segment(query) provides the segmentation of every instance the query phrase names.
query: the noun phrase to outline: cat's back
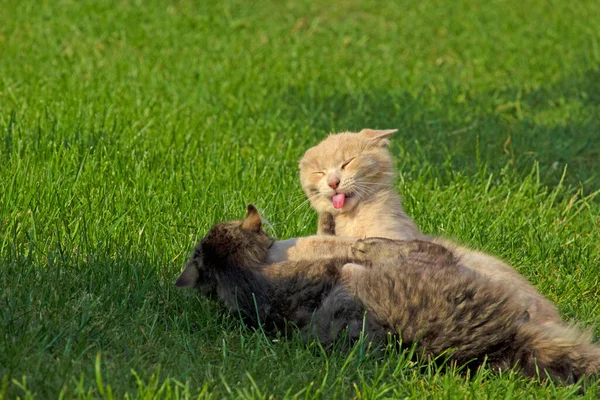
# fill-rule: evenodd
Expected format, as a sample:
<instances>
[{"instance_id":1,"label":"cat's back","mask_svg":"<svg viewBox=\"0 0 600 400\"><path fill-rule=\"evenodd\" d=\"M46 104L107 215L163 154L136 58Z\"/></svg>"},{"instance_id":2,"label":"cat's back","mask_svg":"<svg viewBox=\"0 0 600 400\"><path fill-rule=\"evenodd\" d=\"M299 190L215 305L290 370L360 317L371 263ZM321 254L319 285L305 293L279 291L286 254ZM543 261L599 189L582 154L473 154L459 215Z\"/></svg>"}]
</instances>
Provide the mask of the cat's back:
<instances>
[{"instance_id":1,"label":"cat's back","mask_svg":"<svg viewBox=\"0 0 600 400\"><path fill-rule=\"evenodd\" d=\"M353 293L359 298L373 318L391 331L397 332L407 342L417 341L433 353L454 347L467 358L487 349L490 345L508 340L513 331L519 318L526 318L527 314L524 308L509 299L514 294L454 261L443 266L427 263L426 256L421 255L421 265L415 267L410 259L398 264L378 264L354 282Z\"/></svg>"}]
</instances>

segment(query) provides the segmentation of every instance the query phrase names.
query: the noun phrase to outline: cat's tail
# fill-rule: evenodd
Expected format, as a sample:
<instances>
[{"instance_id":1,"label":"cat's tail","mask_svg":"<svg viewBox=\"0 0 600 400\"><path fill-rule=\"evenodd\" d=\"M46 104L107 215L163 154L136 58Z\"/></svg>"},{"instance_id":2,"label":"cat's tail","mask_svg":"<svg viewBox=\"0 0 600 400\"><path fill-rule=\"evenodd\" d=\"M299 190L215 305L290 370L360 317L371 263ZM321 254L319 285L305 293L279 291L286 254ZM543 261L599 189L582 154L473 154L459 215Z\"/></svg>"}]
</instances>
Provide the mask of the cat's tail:
<instances>
[{"instance_id":1,"label":"cat's tail","mask_svg":"<svg viewBox=\"0 0 600 400\"><path fill-rule=\"evenodd\" d=\"M524 323L518 328L519 332L513 362L526 376L538 376L543 379L548 377L553 380L568 383L574 383L585 377L596 378L600 377L600 347L591 343L591 333L560 323L548 323L544 324Z\"/></svg>"}]
</instances>

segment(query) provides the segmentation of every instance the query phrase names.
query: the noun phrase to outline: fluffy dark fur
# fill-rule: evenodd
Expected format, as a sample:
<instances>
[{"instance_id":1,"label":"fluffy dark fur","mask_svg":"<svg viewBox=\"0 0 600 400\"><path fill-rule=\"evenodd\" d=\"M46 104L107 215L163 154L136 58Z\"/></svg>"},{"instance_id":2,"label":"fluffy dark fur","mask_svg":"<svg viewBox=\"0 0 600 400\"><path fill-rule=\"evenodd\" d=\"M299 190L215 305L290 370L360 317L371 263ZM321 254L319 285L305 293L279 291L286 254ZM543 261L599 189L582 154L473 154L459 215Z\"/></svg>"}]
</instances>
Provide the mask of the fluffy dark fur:
<instances>
[{"instance_id":1,"label":"fluffy dark fur","mask_svg":"<svg viewBox=\"0 0 600 400\"><path fill-rule=\"evenodd\" d=\"M372 342L385 343L389 334L401 340L402 345L416 345L422 354L433 359L445 353L461 364L479 365L485 360L494 369L518 368L525 376L537 376L538 368L542 375L559 381L572 382L586 375L597 374L600 368L600 349L591 344L587 335L566 326L550 330L530 321L525 306L511 299L515 298L508 289L461 265L449 250L431 242L415 240L403 241L371 238L359 241L353 248L354 258L316 261L285 262L268 266L262 262L273 240L263 232L257 210L250 204L246 220L217 224L200 242L186 268L177 281L179 287L195 287L210 295L216 295L233 313L241 315L250 326L262 325L268 332L283 331L291 322L307 337L313 337L327 345L336 340L344 331L352 341L364 333Z\"/></svg>"},{"instance_id":2,"label":"fluffy dark fur","mask_svg":"<svg viewBox=\"0 0 600 400\"><path fill-rule=\"evenodd\" d=\"M196 247L188 264L175 284L180 287L195 287L210 298L217 297L233 314L241 316L246 324L256 328L260 325L269 332L285 331L288 324L293 324L306 336L314 336L325 344L332 343L345 329L350 339L357 339L361 333L364 311L340 285L341 267L349 260L333 259L315 263L305 261L280 263L266 267L262 262L272 241L263 231L258 213L253 206L249 206L246 220L216 224ZM285 278L279 275L280 268L298 273L288 273ZM369 330L373 333L378 329L367 319Z\"/></svg>"}]
</instances>

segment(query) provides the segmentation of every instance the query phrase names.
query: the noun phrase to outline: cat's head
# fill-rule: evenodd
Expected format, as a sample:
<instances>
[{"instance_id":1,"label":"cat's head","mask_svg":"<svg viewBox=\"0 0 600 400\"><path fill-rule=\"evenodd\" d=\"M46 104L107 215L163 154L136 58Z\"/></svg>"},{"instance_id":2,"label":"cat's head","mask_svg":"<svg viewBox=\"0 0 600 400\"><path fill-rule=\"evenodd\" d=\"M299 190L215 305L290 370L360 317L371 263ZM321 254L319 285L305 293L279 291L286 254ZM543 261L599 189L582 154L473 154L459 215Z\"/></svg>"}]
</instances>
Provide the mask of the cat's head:
<instances>
[{"instance_id":1,"label":"cat's head","mask_svg":"<svg viewBox=\"0 0 600 400\"><path fill-rule=\"evenodd\" d=\"M262 228L261 218L256 208L250 204L247 208L247 214L244 220L237 220L217 224L203 237L196 247L188 263L176 282L176 287L195 287L207 295L216 294L219 272L233 266L237 268L248 268L263 263L269 248L274 241Z\"/></svg>"},{"instance_id":2,"label":"cat's head","mask_svg":"<svg viewBox=\"0 0 600 400\"><path fill-rule=\"evenodd\" d=\"M331 135L320 143L306 151L300 162L300 177L302 186L312 205L319 213L328 212L335 214L344 213L350 211L359 203L368 199L376 192L391 187L394 176L393 162L388 149L389 141L386 139L398 130L377 130L365 129L357 133L345 132Z\"/></svg>"}]
</instances>

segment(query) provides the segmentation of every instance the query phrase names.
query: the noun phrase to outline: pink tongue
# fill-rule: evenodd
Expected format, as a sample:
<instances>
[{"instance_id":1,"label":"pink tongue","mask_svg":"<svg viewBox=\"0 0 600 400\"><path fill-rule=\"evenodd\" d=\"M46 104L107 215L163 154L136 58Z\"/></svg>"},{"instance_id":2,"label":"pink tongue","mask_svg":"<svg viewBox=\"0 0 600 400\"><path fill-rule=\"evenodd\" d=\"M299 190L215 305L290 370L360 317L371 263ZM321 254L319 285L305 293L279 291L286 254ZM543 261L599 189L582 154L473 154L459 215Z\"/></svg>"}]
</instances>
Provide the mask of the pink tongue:
<instances>
[{"instance_id":1,"label":"pink tongue","mask_svg":"<svg viewBox=\"0 0 600 400\"><path fill-rule=\"evenodd\" d=\"M332 198L333 207L336 209L339 209L343 207L345 199L345 195L344 193L341 193L334 195Z\"/></svg>"}]
</instances>

